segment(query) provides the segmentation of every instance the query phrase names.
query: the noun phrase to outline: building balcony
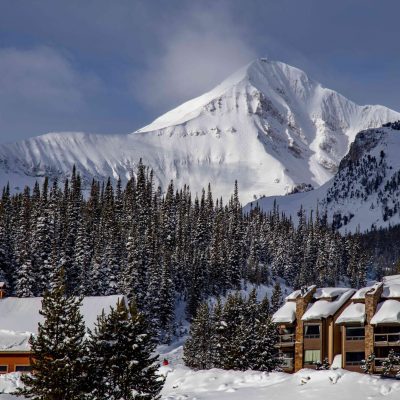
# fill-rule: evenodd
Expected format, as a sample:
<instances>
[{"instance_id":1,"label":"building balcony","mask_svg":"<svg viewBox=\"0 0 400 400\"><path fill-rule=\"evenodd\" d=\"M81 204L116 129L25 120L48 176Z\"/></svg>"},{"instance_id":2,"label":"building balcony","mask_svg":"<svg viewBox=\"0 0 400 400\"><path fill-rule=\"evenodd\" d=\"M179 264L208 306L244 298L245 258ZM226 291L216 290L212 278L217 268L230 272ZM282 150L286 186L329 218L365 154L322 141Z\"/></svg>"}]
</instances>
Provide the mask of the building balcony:
<instances>
[{"instance_id":1,"label":"building balcony","mask_svg":"<svg viewBox=\"0 0 400 400\"><path fill-rule=\"evenodd\" d=\"M283 357L282 359L281 357L282 362L281 365L280 365L282 369L289 370L293 370L294 364L294 359L292 358Z\"/></svg>"},{"instance_id":2,"label":"building balcony","mask_svg":"<svg viewBox=\"0 0 400 400\"><path fill-rule=\"evenodd\" d=\"M374 334L374 342L375 346L400 346L400 333L386 333L388 334L381 333L377 333L379 334Z\"/></svg>"},{"instance_id":3,"label":"building balcony","mask_svg":"<svg viewBox=\"0 0 400 400\"><path fill-rule=\"evenodd\" d=\"M383 369L383 361L386 359L384 358L375 358L374 361L374 370L377 372L381 372Z\"/></svg>"},{"instance_id":4,"label":"building balcony","mask_svg":"<svg viewBox=\"0 0 400 400\"><path fill-rule=\"evenodd\" d=\"M365 340L365 336L346 336L346 341L363 341Z\"/></svg>"},{"instance_id":5,"label":"building balcony","mask_svg":"<svg viewBox=\"0 0 400 400\"><path fill-rule=\"evenodd\" d=\"M294 346L295 342L295 334L280 334L279 337L277 344L278 347L293 346Z\"/></svg>"}]
</instances>

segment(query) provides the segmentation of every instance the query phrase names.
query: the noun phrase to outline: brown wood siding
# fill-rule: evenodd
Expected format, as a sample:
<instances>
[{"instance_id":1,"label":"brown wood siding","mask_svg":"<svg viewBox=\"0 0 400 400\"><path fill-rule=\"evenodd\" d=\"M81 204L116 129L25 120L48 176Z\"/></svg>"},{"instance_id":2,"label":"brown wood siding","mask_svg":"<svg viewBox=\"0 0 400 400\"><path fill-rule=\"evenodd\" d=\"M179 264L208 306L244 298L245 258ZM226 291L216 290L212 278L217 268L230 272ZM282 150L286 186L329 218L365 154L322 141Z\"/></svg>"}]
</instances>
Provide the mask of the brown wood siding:
<instances>
[{"instance_id":1,"label":"brown wood siding","mask_svg":"<svg viewBox=\"0 0 400 400\"><path fill-rule=\"evenodd\" d=\"M352 352L365 351L365 340L345 340L344 343L344 354L347 352Z\"/></svg>"},{"instance_id":2,"label":"brown wood siding","mask_svg":"<svg viewBox=\"0 0 400 400\"><path fill-rule=\"evenodd\" d=\"M0 365L7 365L8 367L8 372L15 372L15 366L20 365L30 365L31 363L30 353L0 353Z\"/></svg>"}]
</instances>

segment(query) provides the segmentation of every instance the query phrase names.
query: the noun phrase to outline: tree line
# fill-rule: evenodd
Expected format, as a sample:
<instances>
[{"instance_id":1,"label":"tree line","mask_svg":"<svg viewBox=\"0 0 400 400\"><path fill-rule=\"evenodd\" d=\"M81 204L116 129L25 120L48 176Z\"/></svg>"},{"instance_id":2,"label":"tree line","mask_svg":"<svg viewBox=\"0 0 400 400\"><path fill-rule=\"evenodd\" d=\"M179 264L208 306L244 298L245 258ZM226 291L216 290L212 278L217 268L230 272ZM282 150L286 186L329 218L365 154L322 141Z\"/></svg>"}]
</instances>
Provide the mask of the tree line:
<instances>
[{"instance_id":1,"label":"tree line","mask_svg":"<svg viewBox=\"0 0 400 400\"><path fill-rule=\"evenodd\" d=\"M65 272L65 290L68 295L106 295L122 293L130 300L134 299L140 311L144 312L159 340L169 342L176 328L175 305L177 300L186 302L186 318L192 319L201 303L211 296L225 295L228 290L239 289L248 282L256 285L269 284L281 277L291 286L298 288L306 284L331 285L348 280L355 288L365 284L366 262L359 235L342 236L328 223L326 215L317 213L307 216L301 208L296 222L282 214L276 206L266 213L257 207L243 214L236 183L232 196L225 204L222 199L214 199L210 186L198 194L192 194L188 186L176 190L172 181L164 193L155 186L152 171L140 162L135 176L123 188L120 180L114 187L109 179L105 184L94 180L88 193L83 193L80 175L74 168L70 178L63 183L46 179L41 186L37 182L33 188L26 187L22 193L11 194L8 186L4 188L0 202L0 280L6 282L10 294L21 297L40 296L48 289L54 272L62 268Z\"/></svg>"}]
</instances>

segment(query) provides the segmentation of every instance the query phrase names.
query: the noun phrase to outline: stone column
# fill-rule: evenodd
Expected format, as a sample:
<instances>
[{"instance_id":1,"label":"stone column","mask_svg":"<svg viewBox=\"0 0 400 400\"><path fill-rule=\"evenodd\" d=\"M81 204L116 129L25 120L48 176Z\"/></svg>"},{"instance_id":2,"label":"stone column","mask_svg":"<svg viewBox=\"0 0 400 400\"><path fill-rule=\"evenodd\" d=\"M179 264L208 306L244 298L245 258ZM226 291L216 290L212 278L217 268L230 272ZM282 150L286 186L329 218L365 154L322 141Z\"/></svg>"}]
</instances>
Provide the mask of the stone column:
<instances>
[{"instance_id":1,"label":"stone column","mask_svg":"<svg viewBox=\"0 0 400 400\"><path fill-rule=\"evenodd\" d=\"M379 283L374 285L373 289L366 293L365 298L366 321L365 332L365 356L366 358L374 352L374 327L370 323L372 318L376 312L377 306L381 296L383 288L383 283Z\"/></svg>"},{"instance_id":2,"label":"stone column","mask_svg":"<svg viewBox=\"0 0 400 400\"><path fill-rule=\"evenodd\" d=\"M304 344L304 327L303 322L301 319L306 311L308 306L311 301L316 290L316 286L312 286L304 295L299 296L296 300L296 322L295 341L294 368L295 372L303 368Z\"/></svg>"}]
</instances>

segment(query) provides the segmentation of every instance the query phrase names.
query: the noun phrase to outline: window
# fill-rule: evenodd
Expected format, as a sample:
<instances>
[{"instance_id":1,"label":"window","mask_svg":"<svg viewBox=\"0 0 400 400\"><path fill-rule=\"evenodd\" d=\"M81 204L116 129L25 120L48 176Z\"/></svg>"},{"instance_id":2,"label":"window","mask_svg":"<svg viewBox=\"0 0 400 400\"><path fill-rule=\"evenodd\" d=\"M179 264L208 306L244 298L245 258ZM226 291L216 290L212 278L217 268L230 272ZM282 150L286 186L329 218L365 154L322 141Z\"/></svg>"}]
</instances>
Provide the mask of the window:
<instances>
[{"instance_id":1,"label":"window","mask_svg":"<svg viewBox=\"0 0 400 400\"><path fill-rule=\"evenodd\" d=\"M8 371L8 366L6 365L0 365L0 374L7 373Z\"/></svg>"},{"instance_id":2,"label":"window","mask_svg":"<svg viewBox=\"0 0 400 400\"><path fill-rule=\"evenodd\" d=\"M346 340L363 340L365 337L365 331L364 327L346 327Z\"/></svg>"},{"instance_id":3,"label":"window","mask_svg":"<svg viewBox=\"0 0 400 400\"><path fill-rule=\"evenodd\" d=\"M365 353L363 352L346 352L346 365L360 365L362 360L366 359L365 358Z\"/></svg>"},{"instance_id":4,"label":"window","mask_svg":"<svg viewBox=\"0 0 400 400\"><path fill-rule=\"evenodd\" d=\"M306 325L305 328L305 333L304 337L307 338L319 338L320 336L320 325L314 324L316 325Z\"/></svg>"},{"instance_id":5,"label":"window","mask_svg":"<svg viewBox=\"0 0 400 400\"><path fill-rule=\"evenodd\" d=\"M318 362L321 362L321 351L319 350L305 350L304 355L304 363L307 364L314 364Z\"/></svg>"},{"instance_id":6,"label":"window","mask_svg":"<svg viewBox=\"0 0 400 400\"><path fill-rule=\"evenodd\" d=\"M16 365L15 367L15 371L18 372L30 372L32 371L32 367L29 365Z\"/></svg>"}]
</instances>

